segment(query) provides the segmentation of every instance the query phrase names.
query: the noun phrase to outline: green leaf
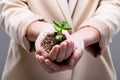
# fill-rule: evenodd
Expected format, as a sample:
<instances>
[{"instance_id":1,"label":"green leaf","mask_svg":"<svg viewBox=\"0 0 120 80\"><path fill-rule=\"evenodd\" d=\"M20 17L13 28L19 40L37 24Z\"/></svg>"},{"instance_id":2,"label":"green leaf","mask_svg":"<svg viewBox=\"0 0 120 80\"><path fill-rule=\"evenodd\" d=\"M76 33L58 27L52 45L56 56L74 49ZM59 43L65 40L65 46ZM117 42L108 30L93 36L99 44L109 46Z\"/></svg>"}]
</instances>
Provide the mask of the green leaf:
<instances>
[{"instance_id":1,"label":"green leaf","mask_svg":"<svg viewBox=\"0 0 120 80\"><path fill-rule=\"evenodd\" d=\"M73 28L69 27L66 26L62 28L65 30L71 30Z\"/></svg>"},{"instance_id":2,"label":"green leaf","mask_svg":"<svg viewBox=\"0 0 120 80\"><path fill-rule=\"evenodd\" d=\"M57 35L55 38L60 41L62 41L62 35Z\"/></svg>"},{"instance_id":3,"label":"green leaf","mask_svg":"<svg viewBox=\"0 0 120 80\"><path fill-rule=\"evenodd\" d=\"M60 41L62 41L62 32L63 28L65 30L71 30L73 28L66 26L67 22L68 21L64 20L60 23L54 20L53 19L54 28L58 33L58 34L55 38Z\"/></svg>"},{"instance_id":4,"label":"green leaf","mask_svg":"<svg viewBox=\"0 0 120 80\"><path fill-rule=\"evenodd\" d=\"M61 26L63 27L66 26L67 22L68 21L64 20L61 22Z\"/></svg>"},{"instance_id":5,"label":"green leaf","mask_svg":"<svg viewBox=\"0 0 120 80\"><path fill-rule=\"evenodd\" d=\"M61 27L61 26L57 21L53 20L54 25L57 25L55 26Z\"/></svg>"},{"instance_id":6,"label":"green leaf","mask_svg":"<svg viewBox=\"0 0 120 80\"><path fill-rule=\"evenodd\" d=\"M61 28L55 25L54 24L54 29L58 32L62 31L61 30Z\"/></svg>"}]
</instances>

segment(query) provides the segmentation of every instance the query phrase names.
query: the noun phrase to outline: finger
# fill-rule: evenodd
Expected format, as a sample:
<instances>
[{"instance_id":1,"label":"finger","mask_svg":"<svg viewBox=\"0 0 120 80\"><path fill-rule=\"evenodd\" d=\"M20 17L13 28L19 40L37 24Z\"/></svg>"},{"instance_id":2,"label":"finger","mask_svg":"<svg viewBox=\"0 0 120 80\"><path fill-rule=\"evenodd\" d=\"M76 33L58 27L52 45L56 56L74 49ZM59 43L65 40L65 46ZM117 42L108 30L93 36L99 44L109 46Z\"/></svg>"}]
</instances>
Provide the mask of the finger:
<instances>
[{"instance_id":1,"label":"finger","mask_svg":"<svg viewBox=\"0 0 120 80\"><path fill-rule=\"evenodd\" d=\"M83 49L81 48L77 49L76 49L73 54L69 60L69 64L72 65L76 65L79 60L81 57L83 53Z\"/></svg>"},{"instance_id":2,"label":"finger","mask_svg":"<svg viewBox=\"0 0 120 80\"><path fill-rule=\"evenodd\" d=\"M62 71L69 70L73 69L74 66L72 64L72 66L68 64L62 64L60 65L50 61L51 60L47 59L45 61L46 65L48 65L48 67L52 70L54 71L51 73L54 73Z\"/></svg>"},{"instance_id":3,"label":"finger","mask_svg":"<svg viewBox=\"0 0 120 80\"><path fill-rule=\"evenodd\" d=\"M44 60L45 60L43 56L37 55L36 56L36 57L40 64L42 68L46 71L50 73L51 73L55 72L50 68L49 69L48 65L46 65Z\"/></svg>"},{"instance_id":4,"label":"finger","mask_svg":"<svg viewBox=\"0 0 120 80\"><path fill-rule=\"evenodd\" d=\"M42 55L46 58L48 53L41 47L38 47L40 48L36 50L36 54Z\"/></svg>"},{"instance_id":5,"label":"finger","mask_svg":"<svg viewBox=\"0 0 120 80\"><path fill-rule=\"evenodd\" d=\"M43 62L44 57L39 55L36 53L35 56L37 60L41 63Z\"/></svg>"},{"instance_id":6,"label":"finger","mask_svg":"<svg viewBox=\"0 0 120 80\"><path fill-rule=\"evenodd\" d=\"M50 59L51 60L53 61L56 60L57 54L58 56L59 49L59 45L55 45L52 49L48 56Z\"/></svg>"},{"instance_id":7,"label":"finger","mask_svg":"<svg viewBox=\"0 0 120 80\"><path fill-rule=\"evenodd\" d=\"M74 67L68 64L62 64L60 65L50 61L51 60L45 60L46 64L48 65L50 69L52 69L54 73L57 72L68 70L72 69Z\"/></svg>"},{"instance_id":8,"label":"finger","mask_svg":"<svg viewBox=\"0 0 120 80\"><path fill-rule=\"evenodd\" d=\"M74 48L74 45L72 41L71 40L67 40L67 50L65 56L65 60L69 58L70 57L72 52L73 52Z\"/></svg>"},{"instance_id":9,"label":"finger","mask_svg":"<svg viewBox=\"0 0 120 80\"><path fill-rule=\"evenodd\" d=\"M35 47L36 53L42 55L43 52L44 54L42 47L41 48L40 43L39 38L38 38L35 43Z\"/></svg>"},{"instance_id":10,"label":"finger","mask_svg":"<svg viewBox=\"0 0 120 80\"><path fill-rule=\"evenodd\" d=\"M50 69L49 65L47 65L45 61L42 63L40 63L44 70L45 70L49 73L54 73L55 72L51 67Z\"/></svg>"},{"instance_id":11,"label":"finger","mask_svg":"<svg viewBox=\"0 0 120 80\"><path fill-rule=\"evenodd\" d=\"M67 47L67 45L66 40L64 43L63 41L60 45L60 50L58 55L57 56L56 61L59 62L63 61L64 60Z\"/></svg>"},{"instance_id":12,"label":"finger","mask_svg":"<svg viewBox=\"0 0 120 80\"><path fill-rule=\"evenodd\" d=\"M61 71L60 68L60 66L59 66L53 62L51 62L48 58L47 60L46 58L45 63L52 71L53 69L53 72L57 72Z\"/></svg>"},{"instance_id":13,"label":"finger","mask_svg":"<svg viewBox=\"0 0 120 80\"><path fill-rule=\"evenodd\" d=\"M35 48L38 49L39 49L39 48L41 45L42 40L43 40L46 35L47 34L41 34L40 36L40 33L36 41L35 42ZM45 36L42 36L43 35Z\"/></svg>"}]
</instances>

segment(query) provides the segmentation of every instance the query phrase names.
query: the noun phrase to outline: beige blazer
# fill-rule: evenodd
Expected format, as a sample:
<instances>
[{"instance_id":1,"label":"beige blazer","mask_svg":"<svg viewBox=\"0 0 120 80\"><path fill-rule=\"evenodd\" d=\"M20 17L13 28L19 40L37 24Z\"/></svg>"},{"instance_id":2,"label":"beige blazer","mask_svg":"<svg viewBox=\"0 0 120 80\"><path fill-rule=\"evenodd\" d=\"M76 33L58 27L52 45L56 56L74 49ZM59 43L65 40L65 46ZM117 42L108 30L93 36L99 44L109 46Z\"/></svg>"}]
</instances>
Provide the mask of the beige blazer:
<instances>
[{"instance_id":1,"label":"beige blazer","mask_svg":"<svg viewBox=\"0 0 120 80\"><path fill-rule=\"evenodd\" d=\"M109 42L112 41L112 37L120 30L120 0L70 0L69 4L68 5L67 0L0 0L0 25L3 29L11 38L11 40L7 58L2 78L2 80L117 80L116 74L111 57L110 51L109 48ZM63 21L61 20L66 19L71 27L73 27L72 33L76 32L76 31L82 27L91 26L99 30L99 31L101 35L101 39L98 46L90 46L89 48L84 51L84 54L74 69L66 71L53 74L48 73L42 68L30 51L30 44L26 37L25 38L26 30L31 23L38 20L41 21L45 20L46 21L52 23L52 19L59 21ZM95 54L100 54L102 55L96 58L95 59ZM98 52L97 48L101 48Z\"/></svg>"}]
</instances>

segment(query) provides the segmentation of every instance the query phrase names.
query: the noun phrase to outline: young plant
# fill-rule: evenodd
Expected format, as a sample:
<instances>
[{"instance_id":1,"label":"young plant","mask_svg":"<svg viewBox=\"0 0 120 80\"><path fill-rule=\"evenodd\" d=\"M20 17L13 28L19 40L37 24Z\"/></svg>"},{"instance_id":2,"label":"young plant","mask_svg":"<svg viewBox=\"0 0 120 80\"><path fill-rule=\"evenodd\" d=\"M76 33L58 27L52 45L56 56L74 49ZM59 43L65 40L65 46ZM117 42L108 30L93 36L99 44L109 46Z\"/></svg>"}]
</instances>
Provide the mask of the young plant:
<instances>
[{"instance_id":1,"label":"young plant","mask_svg":"<svg viewBox=\"0 0 120 80\"><path fill-rule=\"evenodd\" d=\"M58 22L54 20L53 22L54 26L54 28L58 33L55 38L60 41L62 41L63 33L62 35L62 30L71 30L72 28L66 25L68 23L66 22L68 21L64 20L60 23L58 23Z\"/></svg>"}]
</instances>

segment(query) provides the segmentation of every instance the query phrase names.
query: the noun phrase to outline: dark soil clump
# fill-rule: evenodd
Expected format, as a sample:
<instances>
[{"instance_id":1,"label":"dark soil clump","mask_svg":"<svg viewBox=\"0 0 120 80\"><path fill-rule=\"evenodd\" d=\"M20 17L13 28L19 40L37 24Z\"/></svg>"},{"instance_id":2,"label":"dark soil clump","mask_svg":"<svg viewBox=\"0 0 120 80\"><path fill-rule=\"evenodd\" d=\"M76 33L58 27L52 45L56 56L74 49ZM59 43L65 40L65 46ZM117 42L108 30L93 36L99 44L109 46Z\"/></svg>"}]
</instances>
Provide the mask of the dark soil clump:
<instances>
[{"instance_id":1,"label":"dark soil clump","mask_svg":"<svg viewBox=\"0 0 120 80\"><path fill-rule=\"evenodd\" d=\"M49 53L51 49L52 49L54 45L58 45L63 41L66 40L66 36L64 35L63 34L62 41L57 40L56 38L55 40L55 36L59 33L56 32L52 34L48 34L42 42L41 45L45 50L45 51Z\"/></svg>"}]
</instances>

